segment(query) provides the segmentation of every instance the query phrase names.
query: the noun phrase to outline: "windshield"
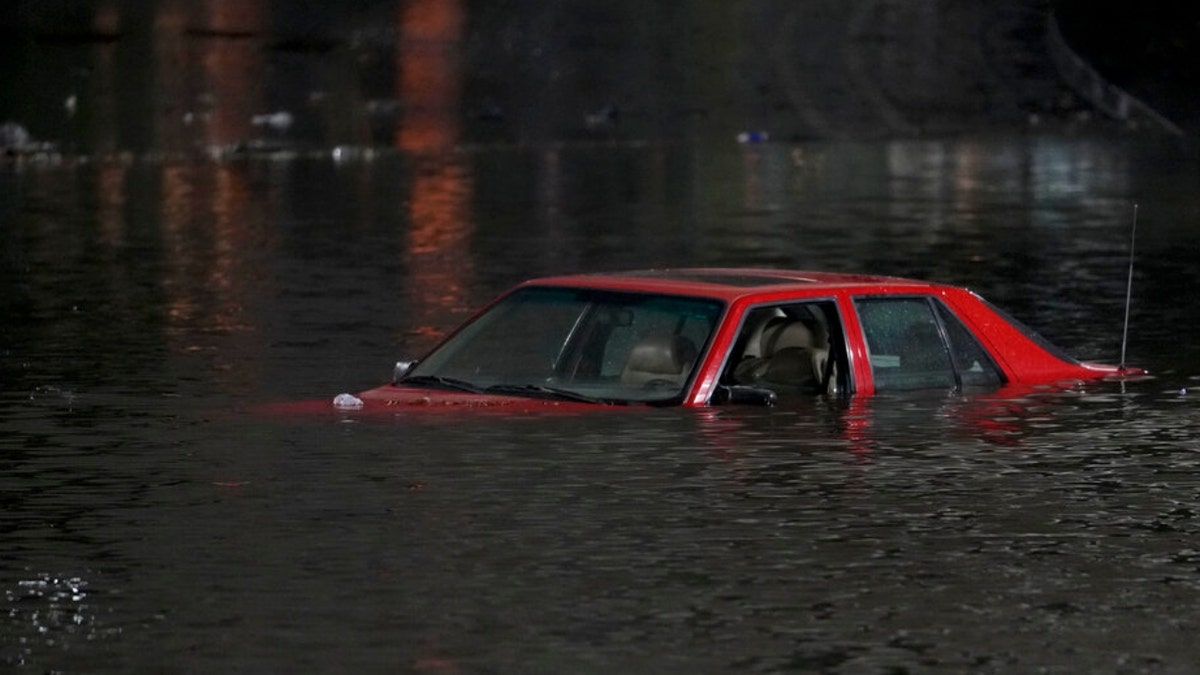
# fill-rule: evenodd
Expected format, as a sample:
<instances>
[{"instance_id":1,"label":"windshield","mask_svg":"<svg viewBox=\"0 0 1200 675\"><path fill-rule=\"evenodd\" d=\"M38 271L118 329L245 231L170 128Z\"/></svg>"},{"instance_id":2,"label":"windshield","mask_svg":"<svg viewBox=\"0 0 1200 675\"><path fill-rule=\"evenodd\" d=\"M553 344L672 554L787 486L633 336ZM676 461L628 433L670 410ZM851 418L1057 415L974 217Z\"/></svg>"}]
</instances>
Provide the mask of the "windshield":
<instances>
[{"instance_id":1,"label":"windshield","mask_svg":"<svg viewBox=\"0 0 1200 675\"><path fill-rule=\"evenodd\" d=\"M408 372L397 384L419 386L439 384L444 387L484 392L597 400L607 402L664 402L681 396L723 310L723 303L708 299L583 289L528 287L515 291L458 331Z\"/></svg>"}]
</instances>

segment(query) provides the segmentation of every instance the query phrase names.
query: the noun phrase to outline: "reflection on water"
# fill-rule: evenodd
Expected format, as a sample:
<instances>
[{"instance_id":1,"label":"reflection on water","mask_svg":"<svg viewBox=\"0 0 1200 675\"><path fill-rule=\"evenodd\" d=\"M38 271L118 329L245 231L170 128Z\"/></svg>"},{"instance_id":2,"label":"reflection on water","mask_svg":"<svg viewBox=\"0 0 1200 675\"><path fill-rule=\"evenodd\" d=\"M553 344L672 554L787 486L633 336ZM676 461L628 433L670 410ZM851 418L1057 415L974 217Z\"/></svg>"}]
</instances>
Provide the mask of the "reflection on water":
<instances>
[{"instance_id":1,"label":"reflection on water","mask_svg":"<svg viewBox=\"0 0 1200 675\"><path fill-rule=\"evenodd\" d=\"M413 332L420 337L435 338L441 336L448 315L464 318L466 313L473 309L467 289L471 286L474 264L471 248L473 224L469 206L472 197L470 178L465 163L454 160L420 167L414 178L409 200L409 221L407 225L404 260L409 274L409 281L406 285L412 314L409 319Z\"/></svg>"},{"instance_id":2,"label":"reflection on water","mask_svg":"<svg viewBox=\"0 0 1200 675\"><path fill-rule=\"evenodd\" d=\"M16 667L37 667L44 655L43 649L49 648L55 651L68 652L84 647L88 643L117 637L121 629L105 626L104 609L96 604L88 579L79 577L57 577L43 572L18 581L4 592L4 602L8 609L4 621L4 633L9 638L0 642L8 649L0 662Z\"/></svg>"},{"instance_id":3,"label":"reflection on water","mask_svg":"<svg viewBox=\"0 0 1200 675\"><path fill-rule=\"evenodd\" d=\"M424 339L426 348L442 333L446 313L462 316L472 308L467 290L472 282L473 261L470 248L473 226L470 206L473 201L470 166L455 149L460 140L459 115L461 78L457 61L464 19L458 0L409 0L398 3L397 99L407 103L395 133L396 147L419 158L409 194L404 259L409 275L406 285L410 298L412 334Z\"/></svg>"},{"instance_id":4,"label":"reflection on water","mask_svg":"<svg viewBox=\"0 0 1200 675\"><path fill-rule=\"evenodd\" d=\"M396 53L397 88L396 99L405 102L403 120L396 132L396 145L401 149L416 153L451 149L459 142L458 125L462 77L458 70L459 47L462 37L464 19L459 0L405 0L397 3L398 19L397 33L399 46Z\"/></svg>"},{"instance_id":5,"label":"reflection on water","mask_svg":"<svg viewBox=\"0 0 1200 675\"><path fill-rule=\"evenodd\" d=\"M250 188L252 177L246 167L217 164L165 165L162 169L163 280L162 289L169 302L165 308L166 330L172 338L170 348L174 353L198 353L211 359L211 367L227 374L220 378L231 390L242 390L263 378L253 372L262 346L262 330L253 311L262 299L273 294L274 278L261 264L271 250L277 236L266 228L277 219L276 196ZM229 352L239 354L239 359L231 362ZM221 344L213 344L213 337L220 337Z\"/></svg>"},{"instance_id":6,"label":"reflection on water","mask_svg":"<svg viewBox=\"0 0 1200 675\"><path fill-rule=\"evenodd\" d=\"M197 135L205 145L219 147L249 139L254 116L274 112L265 108L264 84L266 67L262 46L257 40L248 39L260 34L268 25L268 4L263 0L209 0L201 4L199 23L192 31L204 31L194 45L200 50L199 58L186 58L175 65L200 63L199 85L192 98L202 105L209 104L201 115L189 118L198 121L199 129ZM164 81L168 78L188 80L184 73L163 73ZM187 99L167 96L163 102L168 110L174 102ZM186 124L189 119L186 112L174 111Z\"/></svg>"},{"instance_id":7,"label":"reflection on water","mask_svg":"<svg viewBox=\"0 0 1200 675\"><path fill-rule=\"evenodd\" d=\"M202 148L221 148L254 138L254 117L267 113L264 86L266 64L261 34L268 24L267 4L261 1L206 0L202 3L167 2L159 6L153 28L156 71L151 112L157 128L150 148L167 152L187 151Z\"/></svg>"},{"instance_id":8,"label":"reflection on water","mask_svg":"<svg viewBox=\"0 0 1200 675\"><path fill-rule=\"evenodd\" d=\"M1178 285L1170 282L1186 269L1188 204L1169 191L1187 186L1152 179L1155 154L1124 145L1083 140L1016 138L984 140L693 146L575 146L433 151L358 164L319 159L249 162L98 162L80 167L68 181L59 176L70 168L21 169L9 174L5 188L20 196L20 212L8 228L10 277L33 265L49 270L68 266L74 285L63 294L59 277L25 277L10 300L15 309L125 306L125 312L154 318L129 299L149 294L170 299L160 310L167 330L189 334L175 349L215 349L195 342L194 334L256 333L261 344L298 338L294 320L255 314L255 308L288 284L344 283L362 293L371 284L394 283L400 295L378 301L369 322L386 324L392 336L417 336L420 349L501 288L530 276L567 271L689 264L724 265L760 264L853 271L866 270L929 278L970 286L1086 359L1113 360L1119 351L1132 202L1143 203L1134 310L1133 355L1173 335L1182 315ZM279 246L304 256L303 263L281 267L268 264ZM1192 346L1179 342L1182 358L1194 363ZM453 126L437 132L452 138Z\"/></svg>"}]
</instances>

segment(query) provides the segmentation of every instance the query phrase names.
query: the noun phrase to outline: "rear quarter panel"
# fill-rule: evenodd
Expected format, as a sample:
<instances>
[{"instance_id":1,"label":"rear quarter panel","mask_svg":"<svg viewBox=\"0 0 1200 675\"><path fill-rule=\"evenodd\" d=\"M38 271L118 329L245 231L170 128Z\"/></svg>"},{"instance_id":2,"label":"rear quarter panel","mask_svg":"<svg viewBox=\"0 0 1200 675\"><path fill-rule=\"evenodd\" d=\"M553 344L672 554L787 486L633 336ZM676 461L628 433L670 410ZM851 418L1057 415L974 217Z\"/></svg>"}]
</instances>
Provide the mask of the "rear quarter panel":
<instances>
[{"instance_id":1,"label":"rear quarter panel","mask_svg":"<svg viewBox=\"0 0 1200 675\"><path fill-rule=\"evenodd\" d=\"M937 295L957 314L991 354L1011 383L1034 383L1076 378L1085 379L1096 377L1097 373L1086 365L1064 361L1041 347L989 307L975 293L962 289L946 287L938 289Z\"/></svg>"}]
</instances>

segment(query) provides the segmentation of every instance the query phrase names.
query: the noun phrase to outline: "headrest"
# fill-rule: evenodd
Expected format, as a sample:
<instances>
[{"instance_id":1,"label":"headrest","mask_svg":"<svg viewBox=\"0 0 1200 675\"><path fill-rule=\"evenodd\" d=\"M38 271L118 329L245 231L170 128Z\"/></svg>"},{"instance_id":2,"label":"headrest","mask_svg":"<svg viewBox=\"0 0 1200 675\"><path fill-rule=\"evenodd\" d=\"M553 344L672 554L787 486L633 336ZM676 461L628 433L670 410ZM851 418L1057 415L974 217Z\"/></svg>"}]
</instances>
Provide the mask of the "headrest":
<instances>
[{"instance_id":1,"label":"headrest","mask_svg":"<svg viewBox=\"0 0 1200 675\"><path fill-rule=\"evenodd\" d=\"M776 318L769 322L763 333L762 352L763 356L770 356L784 349L795 348L813 349L815 345L813 333L804 323L798 320L783 318Z\"/></svg>"},{"instance_id":2,"label":"headrest","mask_svg":"<svg viewBox=\"0 0 1200 675\"><path fill-rule=\"evenodd\" d=\"M686 374L686 369L690 368L697 356L697 350L690 340L681 336L656 334L645 337L633 348L622 374L622 380L626 382L659 378L664 379L674 379Z\"/></svg>"}]
</instances>

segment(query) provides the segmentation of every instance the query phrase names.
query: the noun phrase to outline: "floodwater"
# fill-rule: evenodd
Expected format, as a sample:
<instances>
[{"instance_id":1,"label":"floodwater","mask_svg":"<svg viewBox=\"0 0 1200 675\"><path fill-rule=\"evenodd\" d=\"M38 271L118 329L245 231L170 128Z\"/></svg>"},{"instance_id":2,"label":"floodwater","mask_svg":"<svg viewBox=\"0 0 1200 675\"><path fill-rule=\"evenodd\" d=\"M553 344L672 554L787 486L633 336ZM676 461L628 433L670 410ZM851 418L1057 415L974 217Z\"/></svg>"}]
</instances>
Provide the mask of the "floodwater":
<instances>
[{"instance_id":1,"label":"floodwater","mask_svg":"<svg viewBox=\"0 0 1200 675\"><path fill-rule=\"evenodd\" d=\"M0 168L0 662L14 672L412 672L416 673L801 672L1193 672L1200 659L1200 381L1200 327L1192 281L1200 271L1196 157L1174 140L1121 132L1007 132L912 140L785 140L739 145L733 135L459 142L477 130L447 125L437 97L401 118L387 143L227 146L216 136L197 154L171 143L180 111L82 136L90 151L9 158ZM418 356L472 309L515 282L536 274L671 265L760 265L903 274L970 286L1084 359L1119 360L1134 203L1139 205L1128 362L1151 369L1151 379L1014 395L933 394L808 402L775 409L605 410L570 416L399 415L389 419L263 417L256 403L327 398L384 382L396 358Z\"/></svg>"}]
</instances>

